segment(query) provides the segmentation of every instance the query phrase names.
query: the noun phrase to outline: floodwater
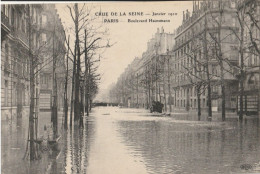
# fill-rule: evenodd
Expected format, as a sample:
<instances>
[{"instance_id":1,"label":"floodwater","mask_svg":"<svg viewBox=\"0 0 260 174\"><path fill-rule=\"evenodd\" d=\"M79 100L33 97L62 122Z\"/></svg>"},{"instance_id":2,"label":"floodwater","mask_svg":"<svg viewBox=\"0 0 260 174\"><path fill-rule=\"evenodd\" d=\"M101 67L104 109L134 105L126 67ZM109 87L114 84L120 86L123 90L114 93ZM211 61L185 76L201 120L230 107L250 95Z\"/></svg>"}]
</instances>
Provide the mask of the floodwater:
<instances>
[{"instance_id":1,"label":"floodwater","mask_svg":"<svg viewBox=\"0 0 260 174\"><path fill-rule=\"evenodd\" d=\"M132 109L112 107L96 107L89 117L85 117L83 130L76 126L67 131L60 129L60 133L62 137L55 151L41 152L41 159L31 164L27 161L21 159L25 150L26 128L18 127L20 131L15 131L2 122L2 151L1 155L2 167L2 173L77 173L100 174L168 174L192 173L196 174L221 173L260 173L260 125L258 117L246 117L241 124L235 118L229 119L225 122L214 121L210 122L204 121L196 121L186 116L182 121L179 116L165 117L161 115L151 114L144 110L140 109Z\"/></svg>"}]
</instances>

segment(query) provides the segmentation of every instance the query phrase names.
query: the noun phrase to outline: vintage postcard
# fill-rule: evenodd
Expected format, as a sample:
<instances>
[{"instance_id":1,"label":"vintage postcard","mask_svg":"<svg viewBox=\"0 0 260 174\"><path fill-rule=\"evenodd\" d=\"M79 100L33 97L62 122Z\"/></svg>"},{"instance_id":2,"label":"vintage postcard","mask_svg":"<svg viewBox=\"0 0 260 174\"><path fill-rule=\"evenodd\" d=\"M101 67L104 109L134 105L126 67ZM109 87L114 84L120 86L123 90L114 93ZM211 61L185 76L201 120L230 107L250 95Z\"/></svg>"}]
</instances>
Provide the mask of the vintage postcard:
<instances>
[{"instance_id":1,"label":"vintage postcard","mask_svg":"<svg viewBox=\"0 0 260 174\"><path fill-rule=\"evenodd\" d=\"M1 1L1 174L75 173L105 174L173 174L260 173L260 0L191 0L189 1L114 1L70 2L66 1L54 2L10 2Z\"/></svg>"}]
</instances>

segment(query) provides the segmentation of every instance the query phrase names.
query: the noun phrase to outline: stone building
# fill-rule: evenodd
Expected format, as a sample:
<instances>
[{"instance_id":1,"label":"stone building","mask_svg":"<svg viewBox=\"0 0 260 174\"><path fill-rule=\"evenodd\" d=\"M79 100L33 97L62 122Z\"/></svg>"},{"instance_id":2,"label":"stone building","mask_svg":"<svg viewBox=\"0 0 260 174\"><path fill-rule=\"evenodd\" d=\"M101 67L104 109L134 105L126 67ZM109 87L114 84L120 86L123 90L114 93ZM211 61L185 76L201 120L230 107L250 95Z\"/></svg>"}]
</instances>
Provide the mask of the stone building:
<instances>
[{"instance_id":1,"label":"stone building","mask_svg":"<svg viewBox=\"0 0 260 174\"><path fill-rule=\"evenodd\" d=\"M29 82L30 58L28 53L29 49L29 45L31 45L31 50L33 51L33 55L37 60L38 66L35 68L36 78L35 76L36 86L35 95L37 99L39 97L39 75L37 72L40 68L40 59L38 53L41 43L40 34L40 29L41 13L43 9L43 6L39 4L27 5L22 4L18 5L10 4L1 5L1 85L1 119L13 119L17 116L20 117L23 115L28 113L29 109ZM31 26L29 31L28 15L31 14ZM29 35L31 35L31 40L29 43Z\"/></svg>"},{"instance_id":2,"label":"stone building","mask_svg":"<svg viewBox=\"0 0 260 174\"><path fill-rule=\"evenodd\" d=\"M63 108L63 100L65 72L65 56L66 52L65 43L65 32L62 24L54 4L44 4L44 10L42 13L42 21L41 32L42 40L45 44L43 47L42 55L43 61L42 65L43 67L40 73L40 83L41 87L40 92L40 110L44 110L47 111L51 109L52 102L53 82L53 66L56 61L56 68L55 72L56 72L58 95L58 109Z\"/></svg>"},{"instance_id":3,"label":"stone building","mask_svg":"<svg viewBox=\"0 0 260 174\"><path fill-rule=\"evenodd\" d=\"M175 108L188 110L197 108L197 90L198 84L200 85L201 101L201 107L206 109L208 105L208 98L207 87L210 81L211 88L212 110L218 112L221 108L221 101L220 72L219 58L217 56L216 42L214 38L218 35L219 30L221 33L221 45L223 56L227 62L221 61L223 62L224 72L223 83L225 84L226 92L226 109L235 111L236 107L236 97L234 93L237 89L237 81L230 70L230 64L238 64L238 55L234 48L236 47L236 39L230 28L235 29L237 26L237 22L235 16L235 4L231 1L222 1L223 9L219 9L219 1L208 1L210 2L193 3L193 13L187 11L183 13L183 20L182 25L177 28L175 40L176 42L173 52L173 59L174 63L173 68L175 70L173 73L174 82L173 86L175 95ZM221 18L220 16L219 10L223 10L223 14ZM221 20L221 26L216 24L216 22Z\"/></svg>"},{"instance_id":4,"label":"stone building","mask_svg":"<svg viewBox=\"0 0 260 174\"><path fill-rule=\"evenodd\" d=\"M1 7L1 84L1 109L2 119L13 119L19 116L29 114L30 95L30 64L32 60L29 56L29 47L31 48L36 65L35 70L35 83L36 87L35 92L35 96L36 110L39 111L39 109L46 108L47 104L50 110L51 97L44 94L51 94L52 90L52 77L52 61L54 56L57 61L57 69L56 67L58 90L58 107L62 109L63 105L64 74L65 68L64 60L65 50L65 35L63 27L54 5L42 4L32 4L28 5L22 4L17 5L13 4L3 4ZM55 32L53 32L53 27L55 23ZM31 16L31 21L28 17L29 13ZM31 36L31 40L29 43L29 34Z\"/></svg>"},{"instance_id":5,"label":"stone building","mask_svg":"<svg viewBox=\"0 0 260 174\"><path fill-rule=\"evenodd\" d=\"M147 50L143 53L142 58L142 65L141 63L142 70L140 74L144 75L142 76L143 86L145 90L146 95L146 107L149 107L152 101L159 101L163 103L167 97L165 93L166 93L166 91L164 87L164 74L166 73L166 69L164 69L164 67L168 52L173 49L174 41L174 34L172 33L165 33L163 27L162 27L160 33L159 27L153 38L148 41L147 46Z\"/></svg>"},{"instance_id":6,"label":"stone building","mask_svg":"<svg viewBox=\"0 0 260 174\"><path fill-rule=\"evenodd\" d=\"M149 41L147 44L147 50L143 53L141 58L135 58L131 64L126 68L124 72L119 78L117 83L114 88L119 90L117 94L122 97L119 102L125 106L132 107L140 107L149 108L151 101L155 100L159 101L163 101L167 96L163 94L164 90L163 85L163 72L165 60L168 51L173 48L174 40L174 34L170 33L166 33L162 27L160 32L159 27L153 37ZM115 94L115 90L113 88L111 93Z\"/></svg>"},{"instance_id":7,"label":"stone building","mask_svg":"<svg viewBox=\"0 0 260 174\"><path fill-rule=\"evenodd\" d=\"M259 113L260 80L259 37L259 20L260 15L259 1L255 0L224 0L220 1L193 1L193 12L187 11L183 13L183 20L181 25L172 33L165 33L162 28L161 32L158 30L154 37L147 42L147 49L142 55L135 73L138 80L138 103L148 109L153 100L163 103L165 112L171 111L182 110L188 111L197 109L199 99L202 110L207 111L209 104L208 98L211 97L212 111L221 111L222 107L222 86L224 86L225 96L225 109L232 112L239 111L239 97L241 89L239 84L240 78L239 77L241 66L245 75L243 82L244 90L244 110L247 115ZM240 59L241 55L239 50L240 42L241 26L236 15L245 9L243 26L245 30L243 36L244 40L243 45L243 63ZM122 92L127 90L126 82L129 71L125 71L115 86ZM122 99L126 100L126 93L124 92ZM118 96L122 96L120 92Z\"/></svg>"},{"instance_id":8,"label":"stone building","mask_svg":"<svg viewBox=\"0 0 260 174\"><path fill-rule=\"evenodd\" d=\"M238 5L239 12L244 13L245 11L245 21L242 26L245 29L244 34L244 45L245 49L244 58L243 64L245 72L244 89L244 100L243 109L246 115L259 114L260 108L260 51L260 28L259 30L260 22L260 1L254 0L245 0L240 2ZM241 60L239 60L239 66L241 66ZM238 102L238 108L240 112L239 106Z\"/></svg>"}]
</instances>

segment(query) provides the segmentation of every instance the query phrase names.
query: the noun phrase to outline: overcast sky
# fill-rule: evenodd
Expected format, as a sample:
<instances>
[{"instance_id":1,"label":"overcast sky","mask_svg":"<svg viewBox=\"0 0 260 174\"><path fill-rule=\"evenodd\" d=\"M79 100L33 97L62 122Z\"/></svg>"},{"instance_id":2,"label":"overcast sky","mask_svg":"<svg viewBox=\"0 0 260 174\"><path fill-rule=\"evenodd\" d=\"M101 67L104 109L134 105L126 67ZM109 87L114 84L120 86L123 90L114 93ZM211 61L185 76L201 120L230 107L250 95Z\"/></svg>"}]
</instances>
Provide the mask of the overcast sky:
<instances>
[{"instance_id":1,"label":"overcast sky","mask_svg":"<svg viewBox=\"0 0 260 174\"><path fill-rule=\"evenodd\" d=\"M147 43L152 37L158 28L164 27L164 31L172 33L181 24L183 15L182 16L183 11L187 10L192 11L192 1L177 1L173 2L107 2L103 3L99 2L95 2L94 6L97 6L96 11L108 12L109 16L107 17L103 17L103 19L117 19L120 21L117 23L106 23L105 25L109 30L111 42L117 42L114 46L106 50L104 54L104 59L101 60L99 70L102 75L103 73L100 85L101 92L108 88L110 84L117 81L117 79L131 61L136 57L140 57L147 47ZM65 28L71 25L70 18L66 4L59 3L56 6L57 9L62 21ZM144 23L128 23L127 20L130 19L159 19L170 20L170 22ZM157 17L145 15L140 17L136 16L129 16L129 12L143 12L144 14L161 13L166 13L166 15ZM128 16L116 16L118 17L111 16L111 12L115 12L123 14L124 11ZM177 15L170 16L168 13L177 13ZM100 23L102 20L100 18Z\"/></svg>"}]
</instances>

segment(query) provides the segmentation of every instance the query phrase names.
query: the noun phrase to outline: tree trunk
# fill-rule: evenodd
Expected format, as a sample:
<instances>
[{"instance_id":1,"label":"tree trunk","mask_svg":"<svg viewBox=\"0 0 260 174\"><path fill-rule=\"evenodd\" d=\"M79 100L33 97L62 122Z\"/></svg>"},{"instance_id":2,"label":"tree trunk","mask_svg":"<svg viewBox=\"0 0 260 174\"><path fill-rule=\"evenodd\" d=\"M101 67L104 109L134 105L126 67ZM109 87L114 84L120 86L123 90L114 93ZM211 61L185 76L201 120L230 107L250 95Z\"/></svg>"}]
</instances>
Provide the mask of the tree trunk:
<instances>
[{"instance_id":1,"label":"tree trunk","mask_svg":"<svg viewBox=\"0 0 260 174\"><path fill-rule=\"evenodd\" d=\"M52 73L53 77L53 86L52 93L53 97L52 108L52 117L53 129L53 133L55 139L57 136L58 131L57 128L58 121L57 116L57 87L56 70L56 63L55 46L55 26L54 24L53 39L53 75ZM55 22L55 19L54 20Z\"/></svg>"},{"instance_id":2,"label":"tree trunk","mask_svg":"<svg viewBox=\"0 0 260 174\"><path fill-rule=\"evenodd\" d=\"M211 121L212 117L212 109L211 94L211 84L209 78L208 81L208 85L207 89L208 93L208 120Z\"/></svg>"},{"instance_id":3,"label":"tree trunk","mask_svg":"<svg viewBox=\"0 0 260 174\"><path fill-rule=\"evenodd\" d=\"M85 31L85 46L84 44L85 48L85 88L86 86L85 91L85 110L87 114L87 116L89 115L88 100L88 87L89 83L88 82L89 75L88 74L88 63L87 48L87 39L86 28Z\"/></svg>"},{"instance_id":4,"label":"tree trunk","mask_svg":"<svg viewBox=\"0 0 260 174\"><path fill-rule=\"evenodd\" d=\"M70 128L72 128L72 118L74 106L74 91L75 81L76 65L76 41L75 43L74 53L73 68L72 82L72 86L71 99L71 104L70 119Z\"/></svg>"},{"instance_id":5,"label":"tree trunk","mask_svg":"<svg viewBox=\"0 0 260 174\"><path fill-rule=\"evenodd\" d=\"M81 93L80 98L80 119L79 117L80 121L79 119L80 123L79 125L82 129L84 127L83 124L84 109L83 102L84 91L83 87L84 89L83 84L80 88L80 95Z\"/></svg>"},{"instance_id":6,"label":"tree trunk","mask_svg":"<svg viewBox=\"0 0 260 174\"><path fill-rule=\"evenodd\" d=\"M243 81L241 78L240 81L240 98L239 102L240 106L239 116L239 120L242 121L243 119L243 112L244 114L243 109L244 106L243 105L244 89ZM243 74L243 72L241 72L241 77Z\"/></svg>"},{"instance_id":7,"label":"tree trunk","mask_svg":"<svg viewBox=\"0 0 260 174\"><path fill-rule=\"evenodd\" d=\"M34 61L35 61L31 51L31 34L32 36L31 27L31 19L30 8L28 5L29 19L28 23L29 23L28 29L29 27L29 60L31 60L30 63L30 103L29 120L29 145L30 149L29 150L30 156L30 160L34 160L36 157L36 148L34 142L34 121L35 103L35 74L34 76L35 66Z\"/></svg>"},{"instance_id":8,"label":"tree trunk","mask_svg":"<svg viewBox=\"0 0 260 174\"><path fill-rule=\"evenodd\" d=\"M166 95L166 91L165 82L164 84L163 92L164 98L164 102L165 112L167 112L167 108Z\"/></svg>"},{"instance_id":9,"label":"tree trunk","mask_svg":"<svg viewBox=\"0 0 260 174\"><path fill-rule=\"evenodd\" d=\"M200 99L201 95L200 90L201 89L201 85L198 85L197 88L197 99L198 105L197 103L198 108L197 113L198 111L198 121L202 120L201 119L201 97Z\"/></svg>"},{"instance_id":10,"label":"tree trunk","mask_svg":"<svg viewBox=\"0 0 260 174\"><path fill-rule=\"evenodd\" d=\"M204 42L203 40L204 46L204 52L206 60L206 72L208 87L207 85L208 99L208 120L211 121L212 117L212 110L211 93L211 84L210 80L209 67L209 59L208 55L207 38L207 23L206 14L205 17L205 23L204 38Z\"/></svg>"},{"instance_id":11,"label":"tree trunk","mask_svg":"<svg viewBox=\"0 0 260 174\"><path fill-rule=\"evenodd\" d=\"M90 59L87 59L88 69L88 80L87 91L87 95L88 99L87 97L88 104L87 102L88 107L87 110L88 108L87 112L87 116L89 116L89 111L91 110L90 101L90 96L91 98L90 91L90 87L91 83L90 85L91 81L90 82L91 78L90 80L91 76L91 68Z\"/></svg>"},{"instance_id":12,"label":"tree trunk","mask_svg":"<svg viewBox=\"0 0 260 174\"><path fill-rule=\"evenodd\" d=\"M90 99L89 104L90 102L89 111L91 111L92 107L92 99Z\"/></svg>"},{"instance_id":13,"label":"tree trunk","mask_svg":"<svg viewBox=\"0 0 260 174\"><path fill-rule=\"evenodd\" d=\"M226 111L225 104L225 97L226 99L225 94L225 85L224 82L221 86L222 91L221 89L222 93L222 121L225 121L226 116L225 115L225 109Z\"/></svg>"},{"instance_id":14,"label":"tree trunk","mask_svg":"<svg viewBox=\"0 0 260 174\"><path fill-rule=\"evenodd\" d=\"M80 88L79 90L80 80L79 78L80 74L80 48L79 39L78 22L79 18L78 5L76 2L75 7L75 29L76 39L77 55L77 66L75 80L75 95L74 112L74 121L78 121L79 119L80 107L79 98L79 94Z\"/></svg>"},{"instance_id":15,"label":"tree trunk","mask_svg":"<svg viewBox=\"0 0 260 174\"><path fill-rule=\"evenodd\" d=\"M239 83L240 81L240 105L239 120L242 121L243 119L243 113L244 115L243 109L243 105L244 89L244 75L245 77L244 70L244 54L243 50L244 46L243 43L244 45L244 28L241 23L241 25L240 42L240 50L239 48L240 56L240 61L241 65L240 76Z\"/></svg>"},{"instance_id":16,"label":"tree trunk","mask_svg":"<svg viewBox=\"0 0 260 174\"><path fill-rule=\"evenodd\" d=\"M222 6L220 6L221 10L220 11L220 19L218 29L218 38L217 42L219 49L218 55L217 56L219 61L221 74L221 87L222 103L222 121L225 121L225 116L226 118L225 112L226 108L225 103L225 86L224 75L224 71L223 58L222 49L221 45L222 45L221 41L221 37L222 33L221 35L222 23L222 19L223 11ZM222 3L222 1L220 2ZM220 4L222 5L224 4Z\"/></svg>"},{"instance_id":17,"label":"tree trunk","mask_svg":"<svg viewBox=\"0 0 260 174\"><path fill-rule=\"evenodd\" d=\"M67 129L67 125L68 111L68 99L67 95L68 95L67 89L68 83L68 64L69 48L69 36L68 39L68 47L66 61L66 69L65 82L64 97L64 115L65 119L64 124L64 128Z\"/></svg>"}]
</instances>

